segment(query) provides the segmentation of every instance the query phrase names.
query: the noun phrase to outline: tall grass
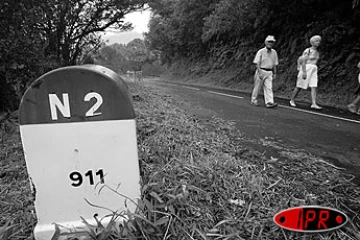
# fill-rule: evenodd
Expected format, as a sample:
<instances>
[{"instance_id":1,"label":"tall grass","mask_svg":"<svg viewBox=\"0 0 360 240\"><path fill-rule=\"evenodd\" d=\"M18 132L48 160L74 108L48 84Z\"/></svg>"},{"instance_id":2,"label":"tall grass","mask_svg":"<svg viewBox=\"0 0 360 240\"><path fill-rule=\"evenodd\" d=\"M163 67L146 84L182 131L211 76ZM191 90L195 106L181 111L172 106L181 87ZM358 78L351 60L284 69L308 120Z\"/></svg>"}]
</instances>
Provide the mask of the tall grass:
<instances>
[{"instance_id":1,"label":"tall grass","mask_svg":"<svg viewBox=\"0 0 360 240\"><path fill-rule=\"evenodd\" d=\"M17 112L12 113L4 113L0 115L0 239L4 240L13 239L31 239L32 233L32 229L35 225L36 221L34 214L33 216L34 207L33 203L34 197L31 193L25 162L24 160L18 125L18 119Z\"/></svg>"}]
</instances>

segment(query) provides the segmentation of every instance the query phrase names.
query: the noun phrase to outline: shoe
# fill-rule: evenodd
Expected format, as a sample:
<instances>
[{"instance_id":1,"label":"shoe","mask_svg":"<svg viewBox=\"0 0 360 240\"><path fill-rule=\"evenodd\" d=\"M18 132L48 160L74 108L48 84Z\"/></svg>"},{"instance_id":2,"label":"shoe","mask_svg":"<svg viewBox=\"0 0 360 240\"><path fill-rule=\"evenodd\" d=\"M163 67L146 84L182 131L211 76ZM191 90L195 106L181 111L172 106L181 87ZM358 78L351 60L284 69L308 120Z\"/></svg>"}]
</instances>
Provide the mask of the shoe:
<instances>
[{"instance_id":1,"label":"shoe","mask_svg":"<svg viewBox=\"0 0 360 240\"><path fill-rule=\"evenodd\" d=\"M256 101L258 100L251 100L250 104L252 105L259 106L258 102Z\"/></svg>"},{"instance_id":2,"label":"shoe","mask_svg":"<svg viewBox=\"0 0 360 240\"><path fill-rule=\"evenodd\" d=\"M321 110L323 108L315 104L312 104L311 107L311 109Z\"/></svg>"},{"instance_id":3,"label":"shoe","mask_svg":"<svg viewBox=\"0 0 360 240\"><path fill-rule=\"evenodd\" d=\"M266 106L268 108L273 108L277 106L279 104L275 103L267 103Z\"/></svg>"},{"instance_id":4,"label":"shoe","mask_svg":"<svg viewBox=\"0 0 360 240\"><path fill-rule=\"evenodd\" d=\"M294 101L292 100L290 100L289 104L291 105L289 106L296 107L296 105Z\"/></svg>"},{"instance_id":5,"label":"shoe","mask_svg":"<svg viewBox=\"0 0 360 240\"><path fill-rule=\"evenodd\" d=\"M352 104L348 104L350 105L347 105L348 110L352 113L356 113L356 106Z\"/></svg>"}]
</instances>

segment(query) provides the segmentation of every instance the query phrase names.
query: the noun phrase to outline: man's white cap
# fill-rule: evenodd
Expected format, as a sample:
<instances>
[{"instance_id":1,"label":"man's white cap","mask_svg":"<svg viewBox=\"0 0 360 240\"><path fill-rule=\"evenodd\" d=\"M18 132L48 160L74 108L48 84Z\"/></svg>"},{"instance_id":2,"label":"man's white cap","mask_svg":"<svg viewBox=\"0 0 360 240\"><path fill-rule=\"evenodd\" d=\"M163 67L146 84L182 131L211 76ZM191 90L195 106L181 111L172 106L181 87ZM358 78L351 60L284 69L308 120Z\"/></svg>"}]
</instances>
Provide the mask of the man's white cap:
<instances>
[{"instance_id":1,"label":"man's white cap","mask_svg":"<svg viewBox=\"0 0 360 240\"><path fill-rule=\"evenodd\" d=\"M276 41L274 37L275 36L269 35L268 35L265 40L265 42L273 41L274 43Z\"/></svg>"}]
</instances>

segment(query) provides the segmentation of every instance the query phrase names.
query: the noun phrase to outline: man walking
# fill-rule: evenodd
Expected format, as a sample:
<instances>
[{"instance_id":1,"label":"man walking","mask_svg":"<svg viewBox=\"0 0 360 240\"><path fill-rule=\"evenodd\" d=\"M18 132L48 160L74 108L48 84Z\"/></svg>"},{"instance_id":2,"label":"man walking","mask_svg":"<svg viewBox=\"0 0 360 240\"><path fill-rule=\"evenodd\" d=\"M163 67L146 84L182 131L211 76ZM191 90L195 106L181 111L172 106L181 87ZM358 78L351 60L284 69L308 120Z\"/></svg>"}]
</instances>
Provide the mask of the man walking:
<instances>
[{"instance_id":1,"label":"man walking","mask_svg":"<svg viewBox=\"0 0 360 240\"><path fill-rule=\"evenodd\" d=\"M255 63L257 68L255 73L254 80L254 86L251 98L251 104L258 106L257 98L261 87L263 87L265 104L266 108L272 108L278 106L274 101L272 86L273 79L276 79L276 75L278 62L278 56L276 51L272 48L275 42L274 36L270 35L265 38L265 47L261 49L257 52L255 57L253 63Z\"/></svg>"}]
</instances>

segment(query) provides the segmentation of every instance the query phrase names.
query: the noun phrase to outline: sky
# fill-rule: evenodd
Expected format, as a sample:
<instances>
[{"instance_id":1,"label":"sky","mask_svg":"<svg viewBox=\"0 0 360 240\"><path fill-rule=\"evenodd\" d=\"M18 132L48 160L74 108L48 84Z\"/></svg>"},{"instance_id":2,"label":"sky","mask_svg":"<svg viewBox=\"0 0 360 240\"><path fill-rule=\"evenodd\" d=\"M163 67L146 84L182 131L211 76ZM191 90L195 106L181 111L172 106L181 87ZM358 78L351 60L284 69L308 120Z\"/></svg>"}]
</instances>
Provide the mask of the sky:
<instances>
[{"instance_id":1,"label":"sky","mask_svg":"<svg viewBox=\"0 0 360 240\"><path fill-rule=\"evenodd\" d=\"M148 27L147 27L150 17L150 12L151 11L147 10L146 11L138 12L134 12L126 15L125 18L125 22L130 22L132 23L134 28L133 30L119 33L110 32L106 32L104 36L103 37L104 40L108 40L110 41L106 43L109 45L116 43L119 43L126 44L132 40L136 38L140 38L143 39L143 34L144 32L148 32Z\"/></svg>"}]
</instances>

